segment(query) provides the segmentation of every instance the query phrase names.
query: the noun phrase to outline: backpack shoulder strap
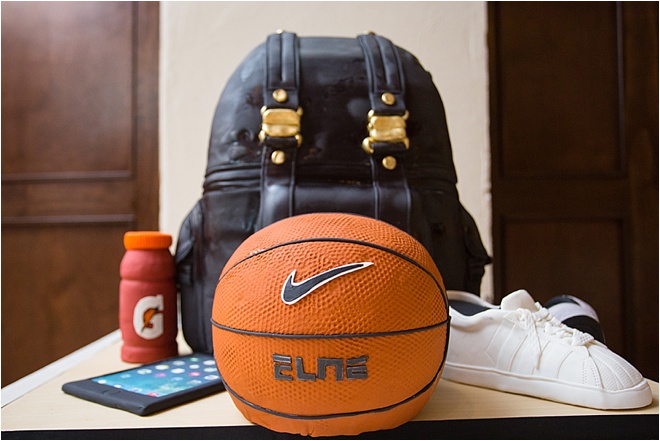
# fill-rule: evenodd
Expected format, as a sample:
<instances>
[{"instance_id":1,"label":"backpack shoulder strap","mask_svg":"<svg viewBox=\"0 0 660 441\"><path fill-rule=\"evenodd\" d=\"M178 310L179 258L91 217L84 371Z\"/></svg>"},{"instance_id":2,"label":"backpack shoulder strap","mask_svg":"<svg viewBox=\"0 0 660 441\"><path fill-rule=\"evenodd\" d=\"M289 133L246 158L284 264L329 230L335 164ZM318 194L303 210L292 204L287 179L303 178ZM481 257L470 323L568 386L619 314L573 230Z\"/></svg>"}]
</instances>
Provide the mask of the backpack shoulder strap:
<instances>
[{"instance_id":1,"label":"backpack shoulder strap","mask_svg":"<svg viewBox=\"0 0 660 441\"><path fill-rule=\"evenodd\" d=\"M393 43L387 38L371 33L357 36L363 51L367 68L370 88L369 92L371 107L375 114L382 115L398 115L402 116L406 113L405 98L405 79L398 52Z\"/></svg>"},{"instance_id":2,"label":"backpack shoulder strap","mask_svg":"<svg viewBox=\"0 0 660 441\"><path fill-rule=\"evenodd\" d=\"M299 90L299 47L298 36L294 33L282 32L269 35L266 42L266 70L264 94L264 106L271 109L276 108L289 109L295 111L300 107L298 98ZM286 92L285 96L281 91Z\"/></svg>"},{"instance_id":3,"label":"backpack shoulder strap","mask_svg":"<svg viewBox=\"0 0 660 441\"><path fill-rule=\"evenodd\" d=\"M263 145L261 173L261 198L259 215L257 220L256 229L260 229L278 220L291 216L293 212L293 199L295 182L296 152L302 141L300 133L300 125L302 110L299 106L300 69L299 40L296 34L288 32L280 32L268 36L266 43L266 68L263 94L264 106L261 110L262 122L259 138Z\"/></svg>"},{"instance_id":4,"label":"backpack shoulder strap","mask_svg":"<svg viewBox=\"0 0 660 441\"><path fill-rule=\"evenodd\" d=\"M406 121L408 114L405 103L405 78L398 51L392 42L384 37L370 33L357 36L365 57L369 86L369 94L371 109L368 115L368 128L369 136L364 139L362 147L370 156L375 204L375 217L410 232L411 222L411 194L408 184L405 165L405 159L409 144L406 132Z\"/></svg>"}]
</instances>

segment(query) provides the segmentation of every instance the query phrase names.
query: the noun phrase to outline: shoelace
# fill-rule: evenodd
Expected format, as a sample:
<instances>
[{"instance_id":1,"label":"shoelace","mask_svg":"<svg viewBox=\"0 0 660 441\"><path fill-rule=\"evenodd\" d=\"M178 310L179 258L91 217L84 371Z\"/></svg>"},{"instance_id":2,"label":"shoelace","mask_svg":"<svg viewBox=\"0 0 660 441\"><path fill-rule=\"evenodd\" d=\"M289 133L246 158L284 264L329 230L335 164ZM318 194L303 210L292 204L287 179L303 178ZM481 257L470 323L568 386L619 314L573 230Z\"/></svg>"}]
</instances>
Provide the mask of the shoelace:
<instances>
[{"instance_id":1,"label":"shoelace","mask_svg":"<svg viewBox=\"0 0 660 441\"><path fill-rule=\"evenodd\" d=\"M532 348L535 359L535 365L537 368L541 356L542 348L539 334L541 332L560 340L569 341L570 346L583 346L595 339L591 335L567 326L551 315L547 309L542 307L537 303L538 311L534 312L527 309L521 308L516 310L520 322L532 342Z\"/></svg>"}]
</instances>

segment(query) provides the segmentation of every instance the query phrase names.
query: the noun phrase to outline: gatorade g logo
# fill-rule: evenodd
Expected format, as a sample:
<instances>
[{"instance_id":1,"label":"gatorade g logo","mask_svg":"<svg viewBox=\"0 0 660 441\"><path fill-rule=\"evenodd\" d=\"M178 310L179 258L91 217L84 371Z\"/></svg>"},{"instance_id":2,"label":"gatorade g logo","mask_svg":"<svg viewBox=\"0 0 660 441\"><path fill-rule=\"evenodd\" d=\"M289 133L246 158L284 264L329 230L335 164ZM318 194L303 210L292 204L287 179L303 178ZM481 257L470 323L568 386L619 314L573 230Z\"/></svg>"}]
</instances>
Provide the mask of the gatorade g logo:
<instances>
[{"instance_id":1,"label":"gatorade g logo","mask_svg":"<svg viewBox=\"0 0 660 441\"><path fill-rule=\"evenodd\" d=\"M134 309L133 318L133 323L134 329L137 335L145 339L151 340L160 337L164 332L163 316L164 306L164 299L163 295L159 294L154 296L148 296L143 298L138 301Z\"/></svg>"}]
</instances>

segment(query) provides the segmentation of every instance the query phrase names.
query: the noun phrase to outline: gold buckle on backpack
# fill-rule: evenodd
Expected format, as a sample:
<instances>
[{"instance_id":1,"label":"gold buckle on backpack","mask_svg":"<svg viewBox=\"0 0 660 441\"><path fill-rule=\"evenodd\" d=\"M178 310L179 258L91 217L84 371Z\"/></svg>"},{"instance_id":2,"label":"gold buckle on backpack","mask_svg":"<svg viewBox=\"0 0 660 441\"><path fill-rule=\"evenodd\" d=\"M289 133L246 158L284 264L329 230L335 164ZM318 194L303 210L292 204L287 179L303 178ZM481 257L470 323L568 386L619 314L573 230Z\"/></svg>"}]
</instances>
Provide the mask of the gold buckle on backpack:
<instances>
[{"instance_id":1,"label":"gold buckle on backpack","mask_svg":"<svg viewBox=\"0 0 660 441\"><path fill-rule=\"evenodd\" d=\"M397 143L403 143L408 150L409 146L409 140L406 131L406 121L409 115L408 110L403 116L397 115L386 116L380 115L375 115L373 110L370 110L368 114L369 122L367 127L369 136L365 138L362 143L362 147L368 154L373 154L373 150L372 143L380 142Z\"/></svg>"},{"instance_id":2,"label":"gold buckle on backpack","mask_svg":"<svg viewBox=\"0 0 660 441\"><path fill-rule=\"evenodd\" d=\"M292 109L280 108L269 109L264 106L261 110L262 118L261 130L259 134L259 139L263 142L267 136L281 138L294 137L299 147L303 139L300 134L302 108L298 108L296 112Z\"/></svg>"}]
</instances>

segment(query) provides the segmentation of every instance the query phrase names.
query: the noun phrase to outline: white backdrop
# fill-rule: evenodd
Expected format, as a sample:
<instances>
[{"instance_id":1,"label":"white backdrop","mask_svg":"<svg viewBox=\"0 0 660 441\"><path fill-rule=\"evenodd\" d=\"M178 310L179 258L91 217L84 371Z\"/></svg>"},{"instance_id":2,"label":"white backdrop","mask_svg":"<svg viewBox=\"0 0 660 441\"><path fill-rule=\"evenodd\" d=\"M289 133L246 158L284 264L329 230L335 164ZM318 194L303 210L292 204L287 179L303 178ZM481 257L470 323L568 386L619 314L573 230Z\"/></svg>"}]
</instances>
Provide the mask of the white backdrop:
<instances>
[{"instance_id":1,"label":"white backdrop","mask_svg":"<svg viewBox=\"0 0 660 441\"><path fill-rule=\"evenodd\" d=\"M487 17L485 2L253 2L161 2L160 107L160 228L176 237L181 223L201 195L213 112L228 77L248 53L278 28L293 31L302 36L355 36L365 31L373 31L389 38L396 44L415 54L426 69L430 71L444 101L459 183L458 190L462 203L474 217L488 251L492 253L488 92ZM492 296L492 276L488 268L481 294L488 298Z\"/></svg>"}]
</instances>

